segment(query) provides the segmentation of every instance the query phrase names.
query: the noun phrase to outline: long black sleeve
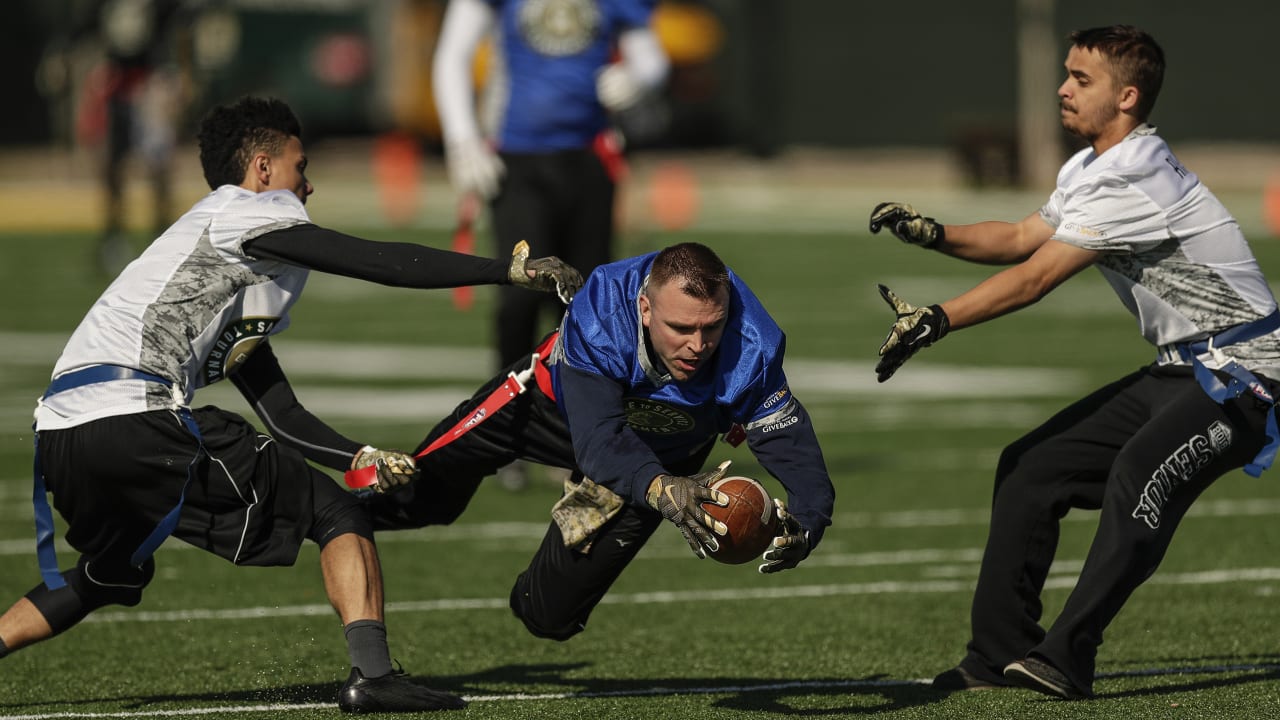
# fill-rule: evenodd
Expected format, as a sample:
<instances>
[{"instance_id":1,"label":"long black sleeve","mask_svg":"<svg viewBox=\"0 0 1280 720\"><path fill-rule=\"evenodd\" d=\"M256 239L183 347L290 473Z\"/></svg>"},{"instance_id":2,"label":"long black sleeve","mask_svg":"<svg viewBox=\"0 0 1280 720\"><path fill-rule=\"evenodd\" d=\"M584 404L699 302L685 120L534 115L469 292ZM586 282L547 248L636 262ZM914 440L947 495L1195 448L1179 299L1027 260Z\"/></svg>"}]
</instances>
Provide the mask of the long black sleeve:
<instances>
[{"instance_id":1,"label":"long black sleeve","mask_svg":"<svg viewBox=\"0 0 1280 720\"><path fill-rule=\"evenodd\" d=\"M412 243L371 241L307 223L271 231L246 242L242 250L251 257L282 262L323 272L399 287L430 289L485 284L508 284L509 262L438 249Z\"/></svg>"},{"instance_id":2,"label":"long black sleeve","mask_svg":"<svg viewBox=\"0 0 1280 720\"><path fill-rule=\"evenodd\" d=\"M788 496L788 509L810 534L810 546L816 547L830 523L836 495L816 435L807 412L797 399L786 417L764 425L747 427L748 446L761 465L784 485Z\"/></svg>"},{"instance_id":3,"label":"long black sleeve","mask_svg":"<svg viewBox=\"0 0 1280 720\"><path fill-rule=\"evenodd\" d=\"M626 424L622 387L613 381L590 372L575 369L564 365L560 371L560 403L566 414L571 431L575 454L580 469L595 482L608 488L634 505L645 506L645 495L651 480L666 471L652 449Z\"/></svg>"},{"instance_id":4,"label":"long black sleeve","mask_svg":"<svg viewBox=\"0 0 1280 720\"><path fill-rule=\"evenodd\" d=\"M322 465L341 471L349 469L353 457L364 445L348 439L326 424L303 407L298 400L269 344L262 341L240 367L229 377L264 423L272 436L279 442L302 452L305 457Z\"/></svg>"}]
</instances>

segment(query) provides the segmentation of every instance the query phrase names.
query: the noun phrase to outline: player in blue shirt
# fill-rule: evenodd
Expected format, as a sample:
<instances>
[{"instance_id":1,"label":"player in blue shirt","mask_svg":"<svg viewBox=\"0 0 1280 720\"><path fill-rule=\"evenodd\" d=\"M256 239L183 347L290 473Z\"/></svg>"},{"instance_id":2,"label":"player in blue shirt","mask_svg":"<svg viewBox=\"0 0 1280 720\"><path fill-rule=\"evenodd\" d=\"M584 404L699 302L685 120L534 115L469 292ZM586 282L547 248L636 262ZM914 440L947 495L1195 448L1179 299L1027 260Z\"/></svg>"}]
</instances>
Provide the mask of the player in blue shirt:
<instances>
[{"instance_id":1,"label":"player in blue shirt","mask_svg":"<svg viewBox=\"0 0 1280 720\"><path fill-rule=\"evenodd\" d=\"M611 114L632 112L665 81L670 64L649 24L655 0L450 0L434 59L433 85L443 133L450 181L460 195L472 194L489 201L497 244L504 258L521 239L558 256L585 274L610 259L614 227L614 194L620 160L616 137L610 132ZM544 304L530 293L499 291L497 328L500 368L525 355L541 334L537 317ZM473 89L472 59L484 38L491 38L489 73L478 110Z\"/></svg>"},{"instance_id":2,"label":"player in blue shirt","mask_svg":"<svg viewBox=\"0 0 1280 720\"><path fill-rule=\"evenodd\" d=\"M411 499L396 493L371 496L376 528L386 529L448 523L460 514L484 477L519 458L573 470L541 546L511 592L511 608L535 636L564 640L582 630L592 609L665 518L677 525L698 557L717 546L716 535L724 533L699 506L704 501L726 502L721 493L708 487L725 469L700 472L721 433L733 443L745 439L756 458L787 489L788 503L778 503L781 532L764 555L761 573L794 568L817 545L831 517L835 494L808 413L790 391L782 366L786 338L751 291L709 248L694 242L598 267L571 302L558 332L509 370L534 369L538 387L520 395L452 441L418 459L419 474ZM418 452L478 413L486 398L508 378L505 373L491 381L428 434Z\"/></svg>"}]
</instances>

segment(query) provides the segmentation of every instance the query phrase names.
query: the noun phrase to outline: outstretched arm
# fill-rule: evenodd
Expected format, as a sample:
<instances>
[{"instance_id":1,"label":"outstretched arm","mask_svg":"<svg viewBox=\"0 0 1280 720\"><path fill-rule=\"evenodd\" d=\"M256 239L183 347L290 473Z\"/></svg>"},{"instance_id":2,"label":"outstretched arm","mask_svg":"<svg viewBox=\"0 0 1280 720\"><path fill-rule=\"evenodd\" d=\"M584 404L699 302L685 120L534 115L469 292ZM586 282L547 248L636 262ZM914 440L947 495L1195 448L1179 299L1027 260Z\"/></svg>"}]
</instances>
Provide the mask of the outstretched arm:
<instances>
[{"instance_id":1,"label":"outstretched arm","mask_svg":"<svg viewBox=\"0 0 1280 720\"><path fill-rule=\"evenodd\" d=\"M1100 253L1055 240L1044 243L1025 261L997 273L963 294L941 304L953 330L977 324L1009 313L1036 302L1067 279L1095 262Z\"/></svg>"},{"instance_id":2,"label":"outstretched arm","mask_svg":"<svg viewBox=\"0 0 1280 720\"><path fill-rule=\"evenodd\" d=\"M870 231L874 234L885 228L903 242L923 247L976 263L1006 265L1026 260L1053 235L1054 229L1036 212L1017 222L989 221L966 225L945 225L930 217L924 217L909 204L885 201L872 210L869 222Z\"/></svg>"},{"instance_id":3,"label":"outstretched arm","mask_svg":"<svg viewBox=\"0 0 1280 720\"><path fill-rule=\"evenodd\" d=\"M1029 258L1043 246L1053 234L1054 229L1036 212L1017 222L988 221L965 225L944 225L944 239L933 247L940 252L975 263L1005 265L1021 262Z\"/></svg>"},{"instance_id":4,"label":"outstretched arm","mask_svg":"<svg viewBox=\"0 0 1280 720\"><path fill-rule=\"evenodd\" d=\"M1100 253L1055 240L1044 243L1025 261L999 272L963 294L938 305L917 307L901 299L885 286L880 286L881 294L898 315L879 351L880 360L876 367L878 381L885 382L916 352L937 342L952 330L974 325L1020 309L1037 301L1068 278L1096 261Z\"/></svg>"},{"instance_id":5,"label":"outstretched arm","mask_svg":"<svg viewBox=\"0 0 1280 720\"><path fill-rule=\"evenodd\" d=\"M360 443L345 437L315 416L298 401L269 343L263 341L229 377L276 440L300 451L310 460L336 470L346 470L362 447Z\"/></svg>"},{"instance_id":6,"label":"outstretched arm","mask_svg":"<svg viewBox=\"0 0 1280 720\"><path fill-rule=\"evenodd\" d=\"M555 257L528 259L528 244L517 245L517 255L505 260L485 258L411 243L371 241L307 223L271 231L244 243L244 252L253 257L283 262L311 269L392 286L424 289L457 287L467 285L512 283L537 290L556 291L566 303L582 284L581 274Z\"/></svg>"},{"instance_id":7,"label":"outstretched arm","mask_svg":"<svg viewBox=\"0 0 1280 720\"><path fill-rule=\"evenodd\" d=\"M473 59L478 47L496 23L495 9L482 0L453 0L448 3L433 60L432 78L435 104L439 114L445 147L447 169L451 183L459 194L474 192L485 198L492 198L497 194L505 171L504 164L486 140L476 113L475 95L473 89Z\"/></svg>"}]
</instances>

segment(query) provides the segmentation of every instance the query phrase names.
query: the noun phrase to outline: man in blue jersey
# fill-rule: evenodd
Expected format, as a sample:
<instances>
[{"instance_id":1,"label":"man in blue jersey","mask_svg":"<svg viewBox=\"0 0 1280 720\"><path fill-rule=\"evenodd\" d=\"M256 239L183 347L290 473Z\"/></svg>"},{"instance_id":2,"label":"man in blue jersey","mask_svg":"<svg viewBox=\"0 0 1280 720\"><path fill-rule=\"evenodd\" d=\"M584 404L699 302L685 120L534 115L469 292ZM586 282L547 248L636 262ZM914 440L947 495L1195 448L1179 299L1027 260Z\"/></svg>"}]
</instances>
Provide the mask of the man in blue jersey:
<instances>
[{"instance_id":1,"label":"man in blue jersey","mask_svg":"<svg viewBox=\"0 0 1280 720\"><path fill-rule=\"evenodd\" d=\"M483 478L517 457L574 471L539 550L513 587L510 607L535 636L564 640L583 630L592 609L665 518L677 526L699 558L725 533L701 508L701 501L726 502L721 493L707 488L725 469L701 471L721 433L734 443L745 439L756 458L786 488L788 500L777 507L781 529L759 567L765 574L796 567L818 543L831 517L835 494L808 413L790 390L782 367L785 336L742 280L703 244L682 243L663 250L598 267L569 305L559 330L509 369L533 368L538 387L522 394L457 438L420 458L412 497L370 496L378 530L452 522L462 511ZM496 377L432 430L418 452L474 416L507 377Z\"/></svg>"},{"instance_id":2,"label":"man in blue jersey","mask_svg":"<svg viewBox=\"0 0 1280 720\"><path fill-rule=\"evenodd\" d=\"M1133 591L1156 570L1181 519L1199 495L1222 474L1241 467L1255 476L1271 464L1277 439L1274 399L1280 377L1280 313L1270 287L1235 219L1194 174L1182 165L1147 120L1159 94L1165 67L1163 51L1148 34L1127 25L1073 32L1059 94L1063 127L1091 144L1062 165L1053 194L1040 209L1020 221L945 226L902 203L882 203L871 212L871 231L888 228L898 239L970 261L1011 266L967 292L937 305L916 308L880 287L898 317L880 351L879 380L888 380L913 354L955 331L1028 306L1086 267L1097 266L1158 352L1155 362L1080 399L1005 449L997 466L989 534L972 606L972 636L961 664L936 676L933 687L950 691L1018 684L1065 700L1091 697L1097 651L1105 629ZM1073 592L1048 632L1040 624L1043 589L1057 545L1060 519L1073 507L1101 509L1099 527Z\"/></svg>"},{"instance_id":3,"label":"man in blue jersey","mask_svg":"<svg viewBox=\"0 0 1280 720\"><path fill-rule=\"evenodd\" d=\"M433 62L433 85L445 142L447 165L453 187L461 195L474 194L489 200L499 256L504 258L521 239L562 259L585 274L612 258L615 184L622 163L617 135L609 130L611 114L628 113L641 106L665 79L670 64L648 24L656 0L451 0ZM539 323L543 311L559 314L561 307L530 292L500 288L495 319L499 367L505 367L525 355L545 330ZM477 114L472 87L472 57L483 39L490 37L493 51L481 112Z\"/></svg>"}]
</instances>

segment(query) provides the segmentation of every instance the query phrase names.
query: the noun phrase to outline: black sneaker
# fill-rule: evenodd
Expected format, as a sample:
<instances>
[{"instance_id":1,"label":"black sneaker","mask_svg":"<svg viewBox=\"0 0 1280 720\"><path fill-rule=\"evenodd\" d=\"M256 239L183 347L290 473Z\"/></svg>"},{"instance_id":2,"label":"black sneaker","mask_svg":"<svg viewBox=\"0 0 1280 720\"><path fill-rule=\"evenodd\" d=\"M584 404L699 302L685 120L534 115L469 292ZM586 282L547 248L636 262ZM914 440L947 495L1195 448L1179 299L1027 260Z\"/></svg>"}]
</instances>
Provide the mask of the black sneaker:
<instances>
[{"instance_id":1,"label":"black sneaker","mask_svg":"<svg viewBox=\"0 0 1280 720\"><path fill-rule=\"evenodd\" d=\"M957 666L941 673L934 678L931 685L934 689L947 692L978 690L988 690L1009 687L1009 683L985 680L978 678L961 666Z\"/></svg>"},{"instance_id":2,"label":"black sneaker","mask_svg":"<svg viewBox=\"0 0 1280 720\"><path fill-rule=\"evenodd\" d=\"M418 712L461 709L467 706L466 701L454 694L433 690L410 681L406 673L398 670L376 678L365 678L358 668L353 667L350 676L338 693L338 704L341 710L352 713L387 712Z\"/></svg>"},{"instance_id":3,"label":"black sneaker","mask_svg":"<svg viewBox=\"0 0 1280 720\"><path fill-rule=\"evenodd\" d=\"M1027 657L1011 663L1004 668L1004 677L1022 687L1065 700L1077 700L1090 698L1092 694L1075 686L1062 672L1045 661L1032 657Z\"/></svg>"}]
</instances>

